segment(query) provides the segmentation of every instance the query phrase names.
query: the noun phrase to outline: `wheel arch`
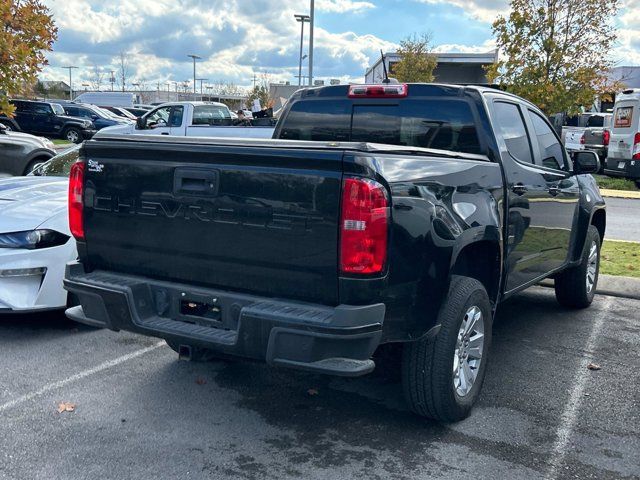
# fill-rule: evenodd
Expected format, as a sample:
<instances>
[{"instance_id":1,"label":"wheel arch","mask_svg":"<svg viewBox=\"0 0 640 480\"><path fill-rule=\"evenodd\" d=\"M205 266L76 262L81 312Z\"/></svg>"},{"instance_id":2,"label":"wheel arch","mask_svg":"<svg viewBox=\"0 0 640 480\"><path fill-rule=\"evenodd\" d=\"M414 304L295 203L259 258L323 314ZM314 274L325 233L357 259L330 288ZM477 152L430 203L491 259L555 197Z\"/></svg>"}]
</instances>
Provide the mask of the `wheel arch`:
<instances>
[{"instance_id":1,"label":"wheel arch","mask_svg":"<svg viewBox=\"0 0 640 480\"><path fill-rule=\"evenodd\" d=\"M502 243L500 239L500 231L494 227L483 227L483 233L475 232L471 240L459 242L453 252L451 263L449 283L454 275L470 277L479 281L486 289L494 309L500 298L500 288L503 271L503 254Z\"/></svg>"}]
</instances>

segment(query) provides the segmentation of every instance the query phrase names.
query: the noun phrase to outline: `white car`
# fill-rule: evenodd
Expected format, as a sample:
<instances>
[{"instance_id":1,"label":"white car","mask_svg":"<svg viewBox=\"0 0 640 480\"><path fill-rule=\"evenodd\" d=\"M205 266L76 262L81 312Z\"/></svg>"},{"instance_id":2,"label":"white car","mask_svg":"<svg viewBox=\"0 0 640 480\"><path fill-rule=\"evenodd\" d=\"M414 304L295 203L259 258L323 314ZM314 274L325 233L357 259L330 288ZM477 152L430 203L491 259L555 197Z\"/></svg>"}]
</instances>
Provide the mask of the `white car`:
<instances>
[{"instance_id":1,"label":"white car","mask_svg":"<svg viewBox=\"0 0 640 480\"><path fill-rule=\"evenodd\" d=\"M79 145L60 154L35 169L33 175L0 179L0 312L7 313L58 309L65 308L68 303L67 292L62 288L66 263L77 258L76 243L69 230L67 207L68 195L68 177L71 166L78 158Z\"/></svg>"}]
</instances>

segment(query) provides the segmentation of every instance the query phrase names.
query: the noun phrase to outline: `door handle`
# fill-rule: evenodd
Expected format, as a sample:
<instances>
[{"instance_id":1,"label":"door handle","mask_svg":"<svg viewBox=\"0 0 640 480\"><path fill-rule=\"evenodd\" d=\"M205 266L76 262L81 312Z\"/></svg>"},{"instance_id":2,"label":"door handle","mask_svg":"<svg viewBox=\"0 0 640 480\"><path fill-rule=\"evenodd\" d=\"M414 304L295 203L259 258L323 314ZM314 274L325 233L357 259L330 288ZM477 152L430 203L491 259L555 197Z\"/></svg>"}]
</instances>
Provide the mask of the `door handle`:
<instances>
[{"instance_id":1,"label":"door handle","mask_svg":"<svg viewBox=\"0 0 640 480\"><path fill-rule=\"evenodd\" d=\"M520 196L524 195L528 190L528 189L524 184L520 183L519 183L512 186L512 192Z\"/></svg>"},{"instance_id":2,"label":"door handle","mask_svg":"<svg viewBox=\"0 0 640 480\"><path fill-rule=\"evenodd\" d=\"M167 132L162 132L161 135L169 135L169 133Z\"/></svg>"},{"instance_id":3,"label":"door handle","mask_svg":"<svg viewBox=\"0 0 640 480\"><path fill-rule=\"evenodd\" d=\"M549 187L548 191L552 196L556 196L561 193L561 189L556 185L552 185L554 186Z\"/></svg>"}]
</instances>

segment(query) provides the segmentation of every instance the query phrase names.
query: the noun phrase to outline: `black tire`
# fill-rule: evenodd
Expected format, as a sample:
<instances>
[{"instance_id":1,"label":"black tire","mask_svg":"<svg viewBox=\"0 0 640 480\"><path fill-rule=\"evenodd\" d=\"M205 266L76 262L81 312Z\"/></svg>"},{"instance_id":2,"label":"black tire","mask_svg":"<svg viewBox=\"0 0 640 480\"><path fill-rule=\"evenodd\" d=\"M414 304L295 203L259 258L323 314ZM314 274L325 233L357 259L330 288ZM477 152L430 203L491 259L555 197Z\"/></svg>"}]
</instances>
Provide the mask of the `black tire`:
<instances>
[{"instance_id":1,"label":"black tire","mask_svg":"<svg viewBox=\"0 0 640 480\"><path fill-rule=\"evenodd\" d=\"M405 398L411 410L417 414L443 422L456 422L467 417L479 396L484 378L491 341L492 323L492 312L489 297L483 285L478 281L469 277L453 276L447 297L438 315L438 322L441 326L441 330L435 337L405 344L403 349L402 370L402 380ZM482 312L484 328L484 339L480 364L470 390L465 395L460 395L454 383L454 361L461 327L468 311L475 306Z\"/></svg>"},{"instance_id":2,"label":"black tire","mask_svg":"<svg viewBox=\"0 0 640 480\"><path fill-rule=\"evenodd\" d=\"M599 233L595 226L590 225L588 229L582 254L580 264L576 266L566 270L555 277L555 292L557 301L563 306L570 308L585 308L590 306L595 295L599 274L601 241ZM596 259L594 280L590 290L587 284L587 273L590 261L589 259L594 244L596 248Z\"/></svg>"},{"instance_id":3,"label":"black tire","mask_svg":"<svg viewBox=\"0 0 640 480\"><path fill-rule=\"evenodd\" d=\"M36 165L41 164L47 161L48 159L37 158L28 163L23 173L23 177L27 175L33 171Z\"/></svg>"},{"instance_id":4,"label":"black tire","mask_svg":"<svg viewBox=\"0 0 640 480\"><path fill-rule=\"evenodd\" d=\"M191 354L189 360L192 362L205 362L222 358L219 357L212 351L204 348L192 346L190 344ZM168 340L165 339L165 341L169 347L177 353L180 354L180 349L181 343Z\"/></svg>"},{"instance_id":5,"label":"black tire","mask_svg":"<svg viewBox=\"0 0 640 480\"><path fill-rule=\"evenodd\" d=\"M63 134L63 138L69 142L77 144L82 143L83 139L81 130L75 127L69 127L64 130Z\"/></svg>"}]
</instances>

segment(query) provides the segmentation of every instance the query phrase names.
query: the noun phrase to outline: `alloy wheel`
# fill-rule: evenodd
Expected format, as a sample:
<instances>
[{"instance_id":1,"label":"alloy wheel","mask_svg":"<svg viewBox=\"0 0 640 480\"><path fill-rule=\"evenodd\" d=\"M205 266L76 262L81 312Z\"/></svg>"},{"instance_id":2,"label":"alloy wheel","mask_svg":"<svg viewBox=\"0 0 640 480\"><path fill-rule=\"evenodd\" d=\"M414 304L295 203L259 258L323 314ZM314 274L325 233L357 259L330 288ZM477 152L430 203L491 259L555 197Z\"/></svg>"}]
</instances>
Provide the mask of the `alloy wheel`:
<instances>
[{"instance_id":1,"label":"alloy wheel","mask_svg":"<svg viewBox=\"0 0 640 480\"><path fill-rule=\"evenodd\" d=\"M453 366L453 381L455 390L459 397L463 397L469 394L477 377L481 363L484 345L484 319L483 314L480 308L476 306L471 306L467 311L461 324L456 343Z\"/></svg>"}]
</instances>

